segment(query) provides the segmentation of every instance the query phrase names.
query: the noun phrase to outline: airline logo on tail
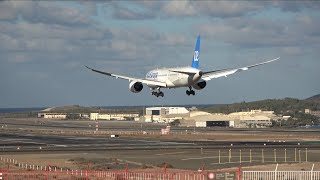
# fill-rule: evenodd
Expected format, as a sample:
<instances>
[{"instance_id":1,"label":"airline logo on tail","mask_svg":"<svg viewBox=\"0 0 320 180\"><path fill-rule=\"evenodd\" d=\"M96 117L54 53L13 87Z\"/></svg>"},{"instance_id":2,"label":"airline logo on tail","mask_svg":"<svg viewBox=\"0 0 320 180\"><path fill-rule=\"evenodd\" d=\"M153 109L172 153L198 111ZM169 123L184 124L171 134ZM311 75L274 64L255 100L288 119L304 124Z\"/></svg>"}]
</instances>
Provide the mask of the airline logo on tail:
<instances>
[{"instance_id":1,"label":"airline logo on tail","mask_svg":"<svg viewBox=\"0 0 320 180\"><path fill-rule=\"evenodd\" d=\"M199 51L195 51L194 54L194 61L198 61L199 59Z\"/></svg>"},{"instance_id":2,"label":"airline logo on tail","mask_svg":"<svg viewBox=\"0 0 320 180\"><path fill-rule=\"evenodd\" d=\"M199 64L200 48L200 34L197 39L196 45L195 49L192 63L191 67L199 69L197 68L199 68Z\"/></svg>"}]
</instances>

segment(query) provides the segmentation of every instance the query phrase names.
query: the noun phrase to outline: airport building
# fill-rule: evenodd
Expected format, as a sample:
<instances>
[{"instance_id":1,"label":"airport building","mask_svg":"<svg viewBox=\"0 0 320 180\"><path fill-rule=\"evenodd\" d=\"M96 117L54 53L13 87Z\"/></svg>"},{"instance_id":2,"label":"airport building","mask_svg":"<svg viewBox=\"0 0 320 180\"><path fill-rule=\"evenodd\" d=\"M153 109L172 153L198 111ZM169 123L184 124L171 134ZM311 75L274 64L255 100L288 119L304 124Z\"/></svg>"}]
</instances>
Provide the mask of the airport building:
<instances>
[{"instance_id":1,"label":"airport building","mask_svg":"<svg viewBox=\"0 0 320 180\"><path fill-rule=\"evenodd\" d=\"M66 119L67 115L66 113L38 113L38 117L41 118L45 118L60 119Z\"/></svg>"},{"instance_id":2,"label":"airport building","mask_svg":"<svg viewBox=\"0 0 320 180\"><path fill-rule=\"evenodd\" d=\"M145 111L145 117L144 115L145 121L146 122L165 123L173 122L175 120L180 120L184 118L185 117L189 116L189 110L188 110L184 107L147 107Z\"/></svg>"},{"instance_id":3,"label":"airport building","mask_svg":"<svg viewBox=\"0 0 320 180\"><path fill-rule=\"evenodd\" d=\"M190 113L190 117L185 120L187 121L194 121L196 127L222 127L245 128L263 128L270 127L272 124L272 120L275 120L279 118L275 115L273 111L251 110L252 111L242 112L237 112L229 114L214 113L214 114L198 111L192 112Z\"/></svg>"},{"instance_id":4,"label":"airport building","mask_svg":"<svg viewBox=\"0 0 320 180\"><path fill-rule=\"evenodd\" d=\"M194 110L189 110L184 107L150 107L146 109L146 113L144 117L146 122L163 123L167 123L171 122L175 120L180 120L181 125L185 126L208 127L222 127L245 128L264 128L272 126L272 120L276 120L283 119L283 117L279 117L275 115L273 111L252 110L245 112L236 112L228 114L216 113L210 113L202 111Z\"/></svg>"},{"instance_id":5,"label":"airport building","mask_svg":"<svg viewBox=\"0 0 320 180\"><path fill-rule=\"evenodd\" d=\"M90 113L90 115L89 115L91 120L135 120L135 121L139 120L139 113Z\"/></svg>"},{"instance_id":6,"label":"airport building","mask_svg":"<svg viewBox=\"0 0 320 180\"><path fill-rule=\"evenodd\" d=\"M88 118L89 118L89 115L86 113L51 113L47 112L45 113L38 113L38 118L53 119L66 119L71 115L76 116L83 119Z\"/></svg>"},{"instance_id":7,"label":"airport building","mask_svg":"<svg viewBox=\"0 0 320 180\"><path fill-rule=\"evenodd\" d=\"M309 109L305 109L305 114L310 114L320 118L320 111L313 111Z\"/></svg>"},{"instance_id":8,"label":"airport building","mask_svg":"<svg viewBox=\"0 0 320 180\"><path fill-rule=\"evenodd\" d=\"M138 121L140 119L139 117L139 113L51 113L45 112L47 113L38 113L38 118L53 119L69 119L67 118L74 119L81 119L100 120L134 120Z\"/></svg>"}]
</instances>

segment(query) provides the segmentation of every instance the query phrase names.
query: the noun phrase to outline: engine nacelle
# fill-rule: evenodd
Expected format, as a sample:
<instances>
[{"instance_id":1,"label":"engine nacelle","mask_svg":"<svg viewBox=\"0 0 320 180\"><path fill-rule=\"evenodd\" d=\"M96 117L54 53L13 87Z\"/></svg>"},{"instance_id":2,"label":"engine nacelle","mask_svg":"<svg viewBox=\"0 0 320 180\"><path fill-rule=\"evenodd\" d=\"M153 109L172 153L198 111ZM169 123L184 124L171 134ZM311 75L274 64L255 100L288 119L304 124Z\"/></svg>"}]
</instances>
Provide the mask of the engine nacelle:
<instances>
[{"instance_id":1,"label":"engine nacelle","mask_svg":"<svg viewBox=\"0 0 320 180\"><path fill-rule=\"evenodd\" d=\"M141 82L131 81L129 84L129 90L134 93L139 93L143 88L143 84Z\"/></svg>"},{"instance_id":2,"label":"engine nacelle","mask_svg":"<svg viewBox=\"0 0 320 180\"><path fill-rule=\"evenodd\" d=\"M206 81L202 80L204 81L201 81L191 86L195 89L198 90L200 90L206 87Z\"/></svg>"}]
</instances>

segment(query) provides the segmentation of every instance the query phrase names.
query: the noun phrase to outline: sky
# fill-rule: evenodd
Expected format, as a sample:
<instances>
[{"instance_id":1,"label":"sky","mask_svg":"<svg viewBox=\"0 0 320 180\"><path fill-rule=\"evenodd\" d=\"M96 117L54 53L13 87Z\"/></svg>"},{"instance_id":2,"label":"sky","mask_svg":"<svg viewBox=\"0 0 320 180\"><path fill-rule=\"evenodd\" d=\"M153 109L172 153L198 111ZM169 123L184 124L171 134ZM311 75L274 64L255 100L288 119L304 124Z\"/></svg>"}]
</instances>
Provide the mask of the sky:
<instances>
[{"instance_id":1,"label":"sky","mask_svg":"<svg viewBox=\"0 0 320 180\"><path fill-rule=\"evenodd\" d=\"M0 1L0 108L27 107L45 107L71 105L92 106L112 106L194 104L220 104L276 98L292 97L302 99L320 93L320 1L280 1L276 0L268 1L182 1L158 1L154 0L136 1ZM190 97L185 94L186 88L168 90L164 89L165 97L157 99L146 86L141 93L130 93L128 81L116 79L94 73L85 68L85 65L108 72L142 78L151 69L161 67L191 66L196 37L201 34L201 43L200 68L205 71L250 65L281 56L281 60L229 76L212 80L207 83L207 87Z\"/></svg>"}]
</instances>

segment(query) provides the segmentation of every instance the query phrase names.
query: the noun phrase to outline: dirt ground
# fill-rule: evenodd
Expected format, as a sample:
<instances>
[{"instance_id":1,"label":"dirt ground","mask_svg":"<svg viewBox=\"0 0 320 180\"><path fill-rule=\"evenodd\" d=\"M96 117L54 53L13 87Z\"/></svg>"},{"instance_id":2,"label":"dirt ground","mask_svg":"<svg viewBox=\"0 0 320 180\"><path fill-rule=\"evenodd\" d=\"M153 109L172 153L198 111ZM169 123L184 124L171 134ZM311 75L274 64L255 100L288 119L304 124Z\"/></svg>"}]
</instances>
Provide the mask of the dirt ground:
<instances>
[{"instance_id":1,"label":"dirt ground","mask_svg":"<svg viewBox=\"0 0 320 180\"><path fill-rule=\"evenodd\" d=\"M28 168L36 166L47 166L49 165L58 169L81 170L87 169L89 164L89 170L125 170L126 168L133 170L162 171L165 164L168 169L183 170L191 170L195 171L199 169L204 165L204 169L211 170L234 168L240 167L244 170L250 171L255 170L274 171L278 163L278 171L285 170L311 170L314 163L314 170L320 170L320 164L319 160L320 154L320 150L310 150L308 160L313 162L304 162L306 161L305 157L301 157L301 160L294 161L293 151L287 155L287 164L284 160L283 153L278 150L277 161L275 164L274 161L272 152L265 152L264 162L262 164L259 152L252 152L253 157L252 160L253 163L249 163L248 151L242 150L242 163L239 162L239 152L233 151L232 156L231 163L228 163L228 151L221 152L221 163L218 163L217 150L204 150L200 154L200 150L151 150L149 151L119 151L97 152L81 152L67 153L61 152L53 153L55 152L37 154L27 153L20 153L0 154L2 161L0 161L0 166L2 169L6 169L5 161L12 159L12 162L17 162L17 164L13 163L10 164L10 169L25 169L20 166L28 164Z\"/></svg>"}]
</instances>

